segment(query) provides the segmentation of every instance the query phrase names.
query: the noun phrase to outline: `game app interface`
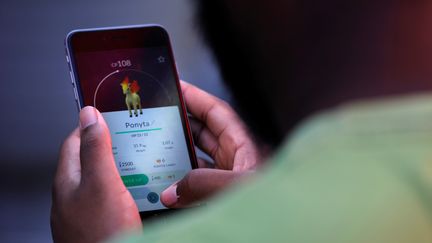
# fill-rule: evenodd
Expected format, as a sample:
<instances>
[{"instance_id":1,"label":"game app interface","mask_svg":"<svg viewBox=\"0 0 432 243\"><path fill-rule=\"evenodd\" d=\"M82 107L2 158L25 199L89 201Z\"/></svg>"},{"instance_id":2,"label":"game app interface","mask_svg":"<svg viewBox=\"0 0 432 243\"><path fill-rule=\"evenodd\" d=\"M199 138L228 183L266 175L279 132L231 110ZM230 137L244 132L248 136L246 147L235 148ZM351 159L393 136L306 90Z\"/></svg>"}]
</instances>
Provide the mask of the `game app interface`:
<instances>
[{"instance_id":1,"label":"game app interface","mask_svg":"<svg viewBox=\"0 0 432 243\"><path fill-rule=\"evenodd\" d=\"M85 105L92 105L100 111L108 124L112 139L112 148L117 167L124 183L135 200L140 211L145 211L165 209L160 200L160 193L174 182L182 178L186 173L192 169L188 146L185 134L186 130L181 115L181 105L176 84L175 75L169 49L163 46L159 47L125 49L91 52L80 52L75 54L75 63L77 67L81 94Z\"/></svg>"}]
</instances>

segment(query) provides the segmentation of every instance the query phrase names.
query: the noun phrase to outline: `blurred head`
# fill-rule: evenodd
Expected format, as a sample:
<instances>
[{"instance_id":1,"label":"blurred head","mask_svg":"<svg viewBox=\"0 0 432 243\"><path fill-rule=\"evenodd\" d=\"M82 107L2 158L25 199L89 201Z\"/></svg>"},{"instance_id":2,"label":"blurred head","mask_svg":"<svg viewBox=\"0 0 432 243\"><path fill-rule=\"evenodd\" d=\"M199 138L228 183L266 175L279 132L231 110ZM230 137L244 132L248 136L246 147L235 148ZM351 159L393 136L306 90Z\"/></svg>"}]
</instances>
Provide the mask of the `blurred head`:
<instances>
[{"instance_id":1,"label":"blurred head","mask_svg":"<svg viewBox=\"0 0 432 243\"><path fill-rule=\"evenodd\" d=\"M212 49L220 67L223 78L233 94L238 109L252 129L262 140L277 146L298 122L313 112L330 107L349 100L422 90L432 88L429 78L432 74L431 69L424 63L432 63L432 33L429 27L432 26L432 2L425 0L402 1L338 0L323 1L319 0L279 0L269 1L247 0L230 0L208 1L197 1L198 9L198 19L205 37Z\"/></svg>"}]
</instances>

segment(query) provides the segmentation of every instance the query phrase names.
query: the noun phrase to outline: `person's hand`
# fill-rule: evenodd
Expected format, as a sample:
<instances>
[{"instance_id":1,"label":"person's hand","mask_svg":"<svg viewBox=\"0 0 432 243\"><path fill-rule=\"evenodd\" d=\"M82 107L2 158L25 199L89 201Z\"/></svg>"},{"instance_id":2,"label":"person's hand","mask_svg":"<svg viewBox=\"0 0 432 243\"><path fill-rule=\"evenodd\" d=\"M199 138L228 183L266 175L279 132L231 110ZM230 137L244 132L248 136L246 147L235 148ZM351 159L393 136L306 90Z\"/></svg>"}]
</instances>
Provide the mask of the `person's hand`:
<instances>
[{"instance_id":1,"label":"person's hand","mask_svg":"<svg viewBox=\"0 0 432 243\"><path fill-rule=\"evenodd\" d=\"M114 162L109 131L104 119L94 107L84 107L80 114L80 128L75 129L65 141L61 149L59 162L53 185L53 193L51 215L51 228L54 242L98 242L106 239L120 232L128 230L141 230L142 224L137 207L131 195L122 182Z\"/></svg>"},{"instance_id":2,"label":"person's hand","mask_svg":"<svg viewBox=\"0 0 432 243\"><path fill-rule=\"evenodd\" d=\"M201 201L218 192L225 188L233 182L254 171L261 162L261 156L253 140L249 134L245 125L240 119L233 109L225 102L188 83L182 81L181 84L185 101L188 111L193 116L190 120L191 127L194 139L196 145L214 160L214 165L202 159L198 159L199 169L192 170L181 180L169 187L161 193L161 202L166 206L172 208L179 208L188 206Z\"/></svg>"}]
</instances>

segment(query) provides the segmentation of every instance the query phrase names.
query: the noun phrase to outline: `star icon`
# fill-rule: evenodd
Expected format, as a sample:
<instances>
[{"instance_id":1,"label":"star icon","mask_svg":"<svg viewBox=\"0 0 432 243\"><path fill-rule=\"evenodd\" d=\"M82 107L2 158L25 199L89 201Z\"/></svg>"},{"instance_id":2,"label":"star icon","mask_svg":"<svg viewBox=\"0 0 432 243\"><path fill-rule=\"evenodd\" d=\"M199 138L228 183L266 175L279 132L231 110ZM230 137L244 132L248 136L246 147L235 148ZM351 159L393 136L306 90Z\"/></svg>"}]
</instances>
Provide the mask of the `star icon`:
<instances>
[{"instance_id":1,"label":"star icon","mask_svg":"<svg viewBox=\"0 0 432 243\"><path fill-rule=\"evenodd\" d=\"M157 58L159 64L160 63L164 63L165 61L165 57L161 56L160 56Z\"/></svg>"}]
</instances>

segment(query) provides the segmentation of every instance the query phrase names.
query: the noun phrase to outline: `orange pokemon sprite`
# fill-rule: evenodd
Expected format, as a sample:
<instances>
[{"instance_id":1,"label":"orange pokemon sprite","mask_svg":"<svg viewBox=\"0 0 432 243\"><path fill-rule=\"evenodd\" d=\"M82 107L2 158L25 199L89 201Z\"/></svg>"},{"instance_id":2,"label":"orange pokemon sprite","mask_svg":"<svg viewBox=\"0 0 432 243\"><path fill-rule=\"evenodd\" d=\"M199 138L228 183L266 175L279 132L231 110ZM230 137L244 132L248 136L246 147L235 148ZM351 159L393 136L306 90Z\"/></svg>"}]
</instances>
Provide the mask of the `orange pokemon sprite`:
<instances>
[{"instance_id":1,"label":"orange pokemon sprite","mask_svg":"<svg viewBox=\"0 0 432 243\"><path fill-rule=\"evenodd\" d=\"M138 107L140 111L140 114L143 114L142 109L140 96L138 94L138 90L139 92L140 88L137 81L136 80L132 81L132 83L129 82L129 78L126 76L120 85L121 85L123 92L125 96L125 102L129 112L129 116L132 117L132 107L134 110L134 115L138 117Z\"/></svg>"}]
</instances>

